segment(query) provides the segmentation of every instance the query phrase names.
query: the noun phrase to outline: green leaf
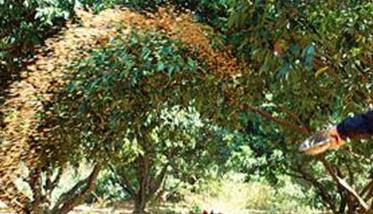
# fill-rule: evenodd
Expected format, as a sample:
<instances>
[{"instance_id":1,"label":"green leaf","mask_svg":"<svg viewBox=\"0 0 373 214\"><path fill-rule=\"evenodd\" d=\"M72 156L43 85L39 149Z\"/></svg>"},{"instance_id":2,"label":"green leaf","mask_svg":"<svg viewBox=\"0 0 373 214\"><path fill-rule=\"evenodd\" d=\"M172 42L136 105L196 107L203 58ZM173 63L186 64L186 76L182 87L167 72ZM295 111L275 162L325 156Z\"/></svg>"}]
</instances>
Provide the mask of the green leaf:
<instances>
[{"instance_id":1,"label":"green leaf","mask_svg":"<svg viewBox=\"0 0 373 214\"><path fill-rule=\"evenodd\" d=\"M165 64L163 62L159 62L157 66L157 71L164 71L165 69Z\"/></svg>"},{"instance_id":2,"label":"green leaf","mask_svg":"<svg viewBox=\"0 0 373 214\"><path fill-rule=\"evenodd\" d=\"M304 51L304 62L307 69L307 70L311 70L313 67L313 61L315 53L315 47L312 43L311 45L307 46Z\"/></svg>"}]
</instances>

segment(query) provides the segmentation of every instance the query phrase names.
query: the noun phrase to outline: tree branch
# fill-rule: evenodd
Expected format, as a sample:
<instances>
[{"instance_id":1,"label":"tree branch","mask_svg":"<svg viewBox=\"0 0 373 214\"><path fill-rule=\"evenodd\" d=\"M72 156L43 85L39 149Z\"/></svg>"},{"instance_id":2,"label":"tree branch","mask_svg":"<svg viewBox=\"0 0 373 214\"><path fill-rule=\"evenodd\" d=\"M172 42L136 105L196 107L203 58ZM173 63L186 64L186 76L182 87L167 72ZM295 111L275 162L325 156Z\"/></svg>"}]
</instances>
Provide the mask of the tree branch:
<instances>
[{"instance_id":1,"label":"tree branch","mask_svg":"<svg viewBox=\"0 0 373 214\"><path fill-rule=\"evenodd\" d=\"M356 192L346 181L338 176L336 176L338 183L341 185L355 197L363 208L367 211L369 211L369 206Z\"/></svg>"},{"instance_id":2,"label":"tree branch","mask_svg":"<svg viewBox=\"0 0 373 214\"><path fill-rule=\"evenodd\" d=\"M256 113L263 117L272 121L280 125L297 131L298 133L303 134L309 134L309 131L306 129L308 128L298 126L291 123L286 120L283 120L279 118L273 116L268 112L261 109L257 107L249 105L250 104L241 104L240 106L241 110L248 110Z\"/></svg>"},{"instance_id":3,"label":"tree branch","mask_svg":"<svg viewBox=\"0 0 373 214\"><path fill-rule=\"evenodd\" d=\"M155 180L152 184L148 193L148 197L155 194L159 189L164 180L165 176L167 172L167 169L169 165L168 162L162 169L158 176L155 178L153 179Z\"/></svg>"},{"instance_id":4,"label":"tree branch","mask_svg":"<svg viewBox=\"0 0 373 214\"><path fill-rule=\"evenodd\" d=\"M294 118L292 119L298 123L298 125L300 125L306 129L309 134L310 132L310 128L305 125L301 120L298 115L297 115L293 112L288 110L283 107L276 105L276 106L280 111L284 112L292 118Z\"/></svg>"},{"instance_id":5,"label":"tree branch","mask_svg":"<svg viewBox=\"0 0 373 214\"><path fill-rule=\"evenodd\" d=\"M61 195L60 198L54 207L51 213L57 213L66 214L73 209L76 205L82 201L86 193L91 192L95 185L95 180L102 167L98 164L96 164L93 169L90 175L86 178L78 182L73 188L66 192Z\"/></svg>"},{"instance_id":6,"label":"tree branch","mask_svg":"<svg viewBox=\"0 0 373 214\"><path fill-rule=\"evenodd\" d=\"M234 99L230 92L226 90L225 93L229 103L234 106L238 107L242 110L251 111L261 116L266 119L268 119L278 124L279 125L295 130L299 133L302 134L309 134L309 130L305 127L296 125L289 122L289 121L278 118L273 116L268 112L259 108L260 107L253 106L249 104L245 103L241 103Z\"/></svg>"},{"instance_id":7,"label":"tree branch","mask_svg":"<svg viewBox=\"0 0 373 214\"><path fill-rule=\"evenodd\" d=\"M114 165L108 164L109 168L112 172L113 173L115 178L118 183L127 193L131 195L131 197L135 196L136 193L126 176L122 174L118 175L118 174L113 166Z\"/></svg>"},{"instance_id":8,"label":"tree branch","mask_svg":"<svg viewBox=\"0 0 373 214\"><path fill-rule=\"evenodd\" d=\"M26 208L24 205L28 200L28 198L24 195L18 191L17 187L12 183L11 184L9 183L0 188L0 201L1 201L6 204L9 208L11 208L17 212L18 213L26 213Z\"/></svg>"},{"instance_id":9,"label":"tree branch","mask_svg":"<svg viewBox=\"0 0 373 214\"><path fill-rule=\"evenodd\" d=\"M60 168L58 168L57 174L53 181L52 180L50 188L51 190L55 189L59 182L62 176L63 172L64 171Z\"/></svg>"},{"instance_id":10,"label":"tree branch","mask_svg":"<svg viewBox=\"0 0 373 214\"><path fill-rule=\"evenodd\" d=\"M359 194L359 195L364 196L368 191L369 193L369 191L373 186L373 180L371 180L362 190ZM368 200L366 197L365 200ZM369 195L370 194L366 195L369 196Z\"/></svg>"},{"instance_id":11,"label":"tree branch","mask_svg":"<svg viewBox=\"0 0 373 214\"><path fill-rule=\"evenodd\" d=\"M346 181L338 176L333 168L324 158L320 158L321 161L325 167L327 171L331 176L336 183L340 185L345 189L352 195L356 198L359 203L365 210L365 211L369 211L369 206L357 193Z\"/></svg>"},{"instance_id":12,"label":"tree branch","mask_svg":"<svg viewBox=\"0 0 373 214\"><path fill-rule=\"evenodd\" d=\"M33 210L38 207L40 207L41 202L43 198L42 192L41 179L41 169L37 168L32 170L31 170L30 174L29 185L31 189L33 196L33 200L31 204L30 203L31 208L29 209Z\"/></svg>"},{"instance_id":13,"label":"tree branch","mask_svg":"<svg viewBox=\"0 0 373 214\"><path fill-rule=\"evenodd\" d=\"M324 204L328 207L334 212L332 213L338 213L338 212L335 206L335 202L327 189L318 181L308 173L303 170L300 167L297 171L302 175L297 176L297 177L302 179L307 182L308 182L315 188L320 192L320 195Z\"/></svg>"}]
</instances>

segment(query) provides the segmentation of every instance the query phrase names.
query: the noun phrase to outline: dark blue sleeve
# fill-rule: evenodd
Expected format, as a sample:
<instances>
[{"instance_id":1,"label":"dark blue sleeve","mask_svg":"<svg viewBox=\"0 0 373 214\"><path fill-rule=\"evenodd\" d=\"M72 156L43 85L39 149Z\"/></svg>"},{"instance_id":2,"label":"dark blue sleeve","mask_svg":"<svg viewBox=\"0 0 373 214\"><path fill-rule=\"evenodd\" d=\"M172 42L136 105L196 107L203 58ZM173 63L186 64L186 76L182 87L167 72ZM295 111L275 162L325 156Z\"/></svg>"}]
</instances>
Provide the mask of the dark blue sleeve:
<instances>
[{"instance_id":1,"label":"dark blue sleeve","mask_svg":"<svg viewBox=\"0 0 373 214\"><path fill-rule=\"evenodd\" d=\"M343 139L348 138L367 137L365 136L373 135L373 111L369 111L369 112L362 114L355 115L354 117L350 117L346 119L339 124L337 126L337 130L339 134Z\"/></svg>"}]
</instances>

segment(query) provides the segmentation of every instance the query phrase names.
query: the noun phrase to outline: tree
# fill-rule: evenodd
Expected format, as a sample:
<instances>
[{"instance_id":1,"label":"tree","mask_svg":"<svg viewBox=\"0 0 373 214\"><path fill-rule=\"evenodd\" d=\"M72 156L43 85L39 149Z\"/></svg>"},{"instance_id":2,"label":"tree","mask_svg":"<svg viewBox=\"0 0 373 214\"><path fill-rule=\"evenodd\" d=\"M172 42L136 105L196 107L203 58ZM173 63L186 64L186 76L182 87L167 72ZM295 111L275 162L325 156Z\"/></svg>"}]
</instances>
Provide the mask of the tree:
<instances>
[{"instance_id":1,"label":"tree","mask_svg":"<svg viewBox=\"0 0 373 214\"><path fill-rule=\"evenodd\" d=\"M97 164L93 166L90 173L84 178L78 181L70 188L59 194L63 181L66 177L66 168L70 165L63 166L57 165L53 165L49 163L49 164L38 170L33 170L28 173L20 175L17 179L19 184L12 189L8 189L0 194L5 195L9 197L1 197L1 200L19 213L37 213L50 214L54 213L65 214L69 213L73 208L83 202L87 193L92 191L95 186L95 181L101 167ZM23 191L19 190L20 186L28 188L28 192L24 190ZM57 200L55 197L57 194ZM14 198L18 200L13 200Z\"/></svg>"},{"instance_id":2,"label":"tree","mask_svg":"<svg viewBox=\"0 0 373 214\"><path fill-rule=\"evenodd\" d=\"M127 134L134 137L125 144L122 152L118 154L118 160L112 161L108 168L112 171L110 180L115 184L116 183L135 201L135 208L134 213L143 213L147 203L153 200L164 190L167 181L167 177L172 177L187 183L194 182L208 178L212 166L216 166L224 163L228 156L221 153L220 149L225 148L222 142L214 141L213 132L212 128L208 128L206 124L202 121L199 114L192 108L188 108L184 109L179 106L175 106L169 109L164 109L158 116L150 112L145 127L140 131L132 130Z\"/></svg>"},{"instance_id":3,"label":"tree","mask_svg":"<svg viewBox=\"0 0 373 214\"><path fill-rule=\"evenodd\" d=\"M184 176L187 166L189 170L201 164L192 158L206 151L207 141L203 143L196 139L201 131L197 124L201 123L196 112L191 117L182 107L196 106L202 109L207 108L196 101L209 94L216 93L215 84L210 85L205 79L204 65L197 55L186 48L178 41L171 40L163 33L134 30L128 34L119 34L90 52L88 57L77 62L73 66L74 72L67 78L71 78L66 88L62 90L59 97L53 107L55 117L51 118L49 128L53 130L52 135L55 141L64 141L63 147L69 150L75 147L82 147L86 158L110 163L110 167L124 188L135 200L135 213L143 213L146 204L160 188L163 181L169 170L174 171L173 175ZM186 159L189 155L190 159L188 165ZM164 111L170 109L168 114Z\"/></svg>"},{"instance_id":4,"label":"tree","mask_svg":"<svg viewBox=\"0 0 373 214\"><path fill-rule=\"evenodd\" d=\"M366 204L372 198L366 194L372 189L370 176L371 166L368 162L371 151L366 144L356 142L347 148L351 151L340 151L313 159L297 154L296 143L303 139L312 131L323 128L329 123L336 123L352 112L364 112L372 101L370 85L372 77L369 73L372 68L372 54L368 47L372 46L372 35L370 31L372 24L372 2L342 1L337 3L333 1L316 2L272 1L237 1L232 5L230 21L230 41L235 47L235 53L250 65L251 71L242 74L241 78L229 86L226 94L233 108L239 109L239 112L251 112L263 118L257 127L259 133L268 134L264 141L271 149L267 152L258 152L260 156L271 156L274 150L281 150L285 161L277 162L284 167L286 173L292 175L295 180L314 187L317 191L322 201L335 213L346 211L352 213L372 208ZM353 186L358 194L354 194L344 181ZM327 172L331 176L326 180L322 179ZM355 166L354 162L359 162L361 166ZM256 143L251 143L254 150ZM270 137L277 136L277 140Z\"/></svg>"},{"instance_id":5,"label":"tree","mask_svg":"<svg viewBox=\"0 0 373 214\"><path fill-rule=\"evenodd\" d=\"M9 206L23 212L30 212L23 207L36 207L40 201L28 198L14 185L14 179L10 178L19 164L25 164L32 173L26 174L40 186L44 183L43 175L52 175L49 180L54 179L54 173L67 164L79 162L82 158L99 167L108 160L111 155L121 151L128 130L142 130L149 112L155 111L159 113L166 106L188 106L192 103L197 110L209 118L219 109L219 105L225 101L219 97L222 88L212 78L223 79L226 71L235 72L235 62L228 53L216 51L210 47L209 28L194 23L189 14L169 14L166 9L159 11L153 18L126 10L109 10L95 16L79 11L80 23L68 29L60 37L48 40L46 50L42 50L34 66L29 66L28 70L21 73L26 76L21 82L12 84L9 90L12 96L2 110L5 114L6 127L1 129L2 153L5 161L0 162L0 180L6 185L0 186L1 196ZM86 179L84 186L91 186L95 179ZM36 188L35 196L41 195L43 188ZM13 194L8 195L7 188L12 188ZM74 195L81 199L82 194L78 193Z\"/></svg>"}]
</instances>

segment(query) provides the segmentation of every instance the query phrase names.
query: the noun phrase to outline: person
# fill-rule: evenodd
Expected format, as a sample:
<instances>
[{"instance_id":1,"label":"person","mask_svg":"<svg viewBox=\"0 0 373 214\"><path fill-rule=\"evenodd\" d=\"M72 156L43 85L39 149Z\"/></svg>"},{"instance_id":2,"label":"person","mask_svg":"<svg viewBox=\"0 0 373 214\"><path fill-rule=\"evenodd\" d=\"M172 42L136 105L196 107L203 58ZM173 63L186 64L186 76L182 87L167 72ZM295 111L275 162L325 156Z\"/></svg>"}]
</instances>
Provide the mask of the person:
<instances>
[{"instance_id":1,"label":"person","mask_svg":"<svg viewBox=\"0 0 373 214\"><path fill-rule=\"evenodd\" d=\"M320 132L313 136L312 136L302 143L299 148L300 151L312 155L316 155L332 149L337 149L343 145L346 139L357 139L366 138L373 135L373 111L368 111L368 112L355 115L355 116L344 119L342 122L334 126L327 130Z\"/></svg>"}]
</instances>

